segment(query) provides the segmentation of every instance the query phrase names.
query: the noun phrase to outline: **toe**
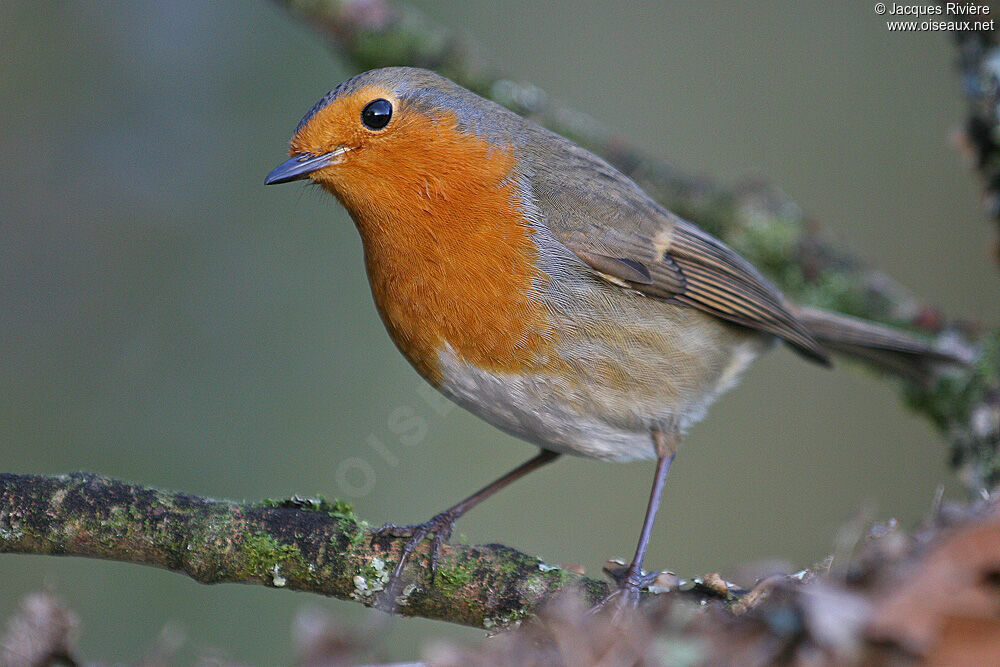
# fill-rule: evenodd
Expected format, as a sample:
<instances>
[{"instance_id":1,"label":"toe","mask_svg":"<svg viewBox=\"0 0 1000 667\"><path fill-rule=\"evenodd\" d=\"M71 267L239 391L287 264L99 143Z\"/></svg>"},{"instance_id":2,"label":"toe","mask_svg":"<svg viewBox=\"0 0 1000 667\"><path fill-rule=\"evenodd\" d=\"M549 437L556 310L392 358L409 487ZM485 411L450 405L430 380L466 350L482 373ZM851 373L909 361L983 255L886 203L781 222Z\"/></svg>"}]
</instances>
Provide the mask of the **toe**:
<instances>
[{"instance_id":1,"label":"toe","mask_svg":"<svg viewBox=\"0 0 1000 667\"><path fill-rule=\"evenodd\" d=\"M386 523L374 532L373 535L381 537L385 536L398 537L408 537L412 536L415 526L401 526L391 523Z\"/></svg>"}]
</instances>

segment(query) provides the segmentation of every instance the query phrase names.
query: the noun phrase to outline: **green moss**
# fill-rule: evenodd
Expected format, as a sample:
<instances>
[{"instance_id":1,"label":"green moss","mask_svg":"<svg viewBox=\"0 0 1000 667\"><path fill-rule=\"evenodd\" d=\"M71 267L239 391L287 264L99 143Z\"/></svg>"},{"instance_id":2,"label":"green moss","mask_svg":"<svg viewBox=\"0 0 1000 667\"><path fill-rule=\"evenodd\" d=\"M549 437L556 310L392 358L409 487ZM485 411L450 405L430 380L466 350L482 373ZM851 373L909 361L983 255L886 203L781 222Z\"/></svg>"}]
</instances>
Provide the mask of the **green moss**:
<instances>
[{"instance_id":1,"label":"green moss","mask_svg":"<svg viewBox=\"0 0 1000 667\"><path fill-rule=\"evenodd\" d=\"M989 391L994 391L1000 383L1000 332L994 332L980 340L980 356L971 371L960 375L942 377L932 388L922 388L918 386L907 386L905 395L909 405L915 409L929 416L938 428L944 430L954 423L964 423L968 421L972 408L983 400Z\"/></svg>"},{"instance_id":2,"label":"green moss","mask_svg":"<svg viewBox=\"0 0 1000 667\"><path fill-rule=\"evenodd\" d=\"M904 399L910 408L927 416L939 430L946 431L951 421L962 415L967 414L978 393L977 384L971 376L941 378L934 387L929 389L913 384L904 385Z\"/></svg>"},{"instance_id":3,"label":"green moss","mask_svg":"<svg viewBox=\"0 0 1000 667\"><path fill-rule=\"evenodd\" d=\"M357 523L357 528L354 533L349 535L349 543L352 548L359 546L365 539L367 534L368 523L364 521Z\"/></svg>"},{"instance_id":4,"label":"green moss","mask_svg":"<svg viewBox=\"0 0 1000 667\"><path fill-rule=\"evenodd\" d=\"M561 568L555 568L555 569L544 571L545 576L548 580L548 585L553 588L557 588L561 589L570 584L574 577L573 573Z\"/></svg>"},{"instance_id":5,"label":"green moss","mask_svg":"<svg viewBox=\"0 0 1000 667\"><path fill-rule=\"evenodd\" d=\"M464 564L459 563L450 568L439 567L435 575L436 587L446 594L451 595L460 588L473 580L473 571Z\"/></svg>"},{"instance_id":6,"label":"green moss","mask_svg":"<svg viewBox=\"0 0 1000 667\"><path fill-rule=\"evenodd\" d=\"M512 551L504 556L500 570L504 575L512 575L537 569L539 564L543 562L536 557L514 551Z\"/></svg>"},{"instance_id":7,"label":"green moss","mask_svg":"<svg viewBox=\"0 0 1000 667\"><path fill-rule=\"evenodd\" d=\"M148 524L152 523L142 509L134 506L117 504L108 508L108 513L100 520L101 530L97 533L104 544L111 547L122 541L131 541L133 535L138 534L140 537L156 530L158 526Z\"/></svg>"},{"instance_id":8,"label":"green moss","mask_svg":"<svg viewBox=\"0 0 1000 667\"><path fill-rule=\"evenodd\" d=\"M326 504L324 509L332 518L349 521L355 523L360 521L358 517L354 512L353 507L350 503L345 502L335 498L332 502Z\"/></svg>"},{"instance_id":9,"label":"green moss","mask_svg":"<svg viewBox=\"0 0 1000 667\"><path fill-rule=\"evenodd\" d=\"M246 553L247 567L252 575L257 576L263 575L275 577L282 563L290 559L301 560L301 553L298 547L294 545L284 545L278 542L274 537L262 532L258 532L245 540L243 547Z\"/></svg>"},{"instance_id":10,"label":"green moss","mask_svg":"<svg viewBox=\"0 0 1000 667\"><path fill-rule=\"evenodd\" d=\"M348 503L336 499L325 508L329 516L337 521L338 527L341 533L348 537L346 548L355 548L365 540L369 526L368 522L359 518L354 512L352 506Z\"/></svg>"}]
</instances>

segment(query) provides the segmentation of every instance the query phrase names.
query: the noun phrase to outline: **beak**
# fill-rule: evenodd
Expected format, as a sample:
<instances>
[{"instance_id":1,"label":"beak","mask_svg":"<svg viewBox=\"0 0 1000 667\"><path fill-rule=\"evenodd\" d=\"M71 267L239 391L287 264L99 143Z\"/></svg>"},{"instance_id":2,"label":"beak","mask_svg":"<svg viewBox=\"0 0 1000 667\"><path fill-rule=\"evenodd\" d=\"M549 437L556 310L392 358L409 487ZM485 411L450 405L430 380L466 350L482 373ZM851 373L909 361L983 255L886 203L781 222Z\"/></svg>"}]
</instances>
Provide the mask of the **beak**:
<instances>
[{"instance_id":1,"label":"beak","mask_svg":"<svg viewBox=\"0 0 1000 667\"><path fill-rule=\"evenodd\" d=\"M319 155L303 154L296 155L272 170L265 179L265 185L279 184L307 178L312 173L338 162L339 156L351 149L345 147L341 147L331 152Z\"/></svg>"}]
</instances>

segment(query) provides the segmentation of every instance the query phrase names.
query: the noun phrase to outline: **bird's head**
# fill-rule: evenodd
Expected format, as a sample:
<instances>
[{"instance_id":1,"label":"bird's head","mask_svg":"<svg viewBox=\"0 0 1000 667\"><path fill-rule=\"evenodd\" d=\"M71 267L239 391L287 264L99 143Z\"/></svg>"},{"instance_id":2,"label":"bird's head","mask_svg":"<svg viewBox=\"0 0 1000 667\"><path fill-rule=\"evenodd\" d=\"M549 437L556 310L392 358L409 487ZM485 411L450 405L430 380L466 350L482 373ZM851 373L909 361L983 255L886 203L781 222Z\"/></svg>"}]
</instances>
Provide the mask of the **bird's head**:
<instances>
[{"instance_id":1,"label":"bird's head","mask_svg":"<svg viewBox=\"0 0 1000 667\"><path fill-rule=\"evenodd\" d=\"M370 71L346 80L321 99L300 122L290 143L291 159L278 166L265 179L267 185L308 178L335 194L361 226L370 217L428 206L436 199L466 198L482 187L495 188L508 177L513 167L512 148L521 118L432 72L423 69L394 67Z\"/></svg>"}]
</instances>

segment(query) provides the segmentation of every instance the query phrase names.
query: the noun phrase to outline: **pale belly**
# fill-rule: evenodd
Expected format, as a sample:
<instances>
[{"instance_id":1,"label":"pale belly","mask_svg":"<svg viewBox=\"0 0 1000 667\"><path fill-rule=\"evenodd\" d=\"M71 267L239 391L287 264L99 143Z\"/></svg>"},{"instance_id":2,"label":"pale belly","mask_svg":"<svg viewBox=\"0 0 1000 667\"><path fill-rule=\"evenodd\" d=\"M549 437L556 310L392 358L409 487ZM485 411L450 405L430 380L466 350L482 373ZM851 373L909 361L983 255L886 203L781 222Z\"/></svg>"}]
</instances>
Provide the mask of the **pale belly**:
<instances>
[{"instance_id":1,"label":"pale belly","mask_svg":"<svg viewBox=\"0 0 1000 667\"><path fill-rule=\"evenodd\" d=\"M447 379L439 388L446 396L486 421L510 434L549 450L604 460L624 462L655 457L649 431L613 424L580 408L558 379L517 375L499 375L468 365L447 352L442 354L442 363Z\"/></svg>"},{"instance_id":2,"label":"pale belly","mask_svg":"<svg viewBox=\"0 0 1000 667\"><path fill-rule=\"evenodd\" d=\"M538 369L524 373L497 373L467 364L448 348L439 351L443 381L438 388L449 398L500 429L550 450L615 462L655 458L651 429L682 432L702 418L716 396L735 384L741 371L771 342L771 338L722 323L708 315L636 296L617 302L616 314L643 325L630 327L627 335L622 335L620 326L610 326L605 315L592 309L557 328L560 334L555 348L560 364L541 364Z\"/></svg>"}]
</instances>

